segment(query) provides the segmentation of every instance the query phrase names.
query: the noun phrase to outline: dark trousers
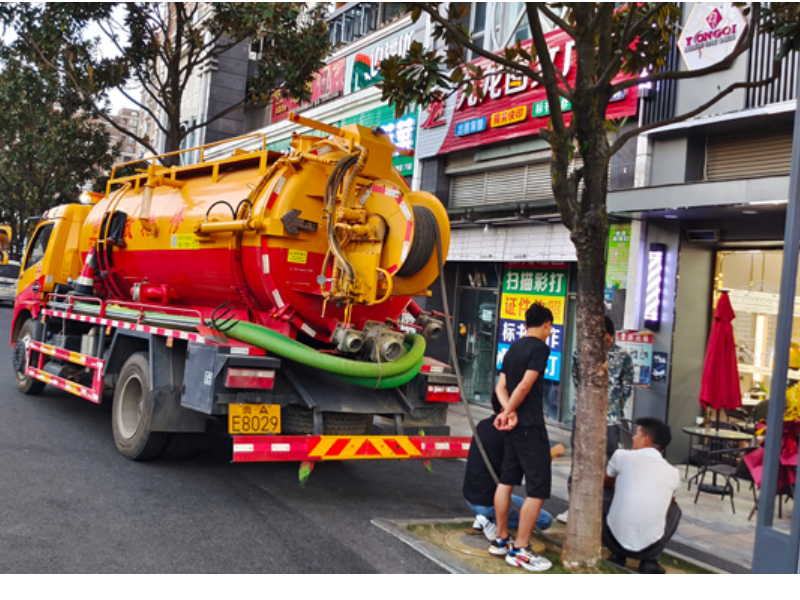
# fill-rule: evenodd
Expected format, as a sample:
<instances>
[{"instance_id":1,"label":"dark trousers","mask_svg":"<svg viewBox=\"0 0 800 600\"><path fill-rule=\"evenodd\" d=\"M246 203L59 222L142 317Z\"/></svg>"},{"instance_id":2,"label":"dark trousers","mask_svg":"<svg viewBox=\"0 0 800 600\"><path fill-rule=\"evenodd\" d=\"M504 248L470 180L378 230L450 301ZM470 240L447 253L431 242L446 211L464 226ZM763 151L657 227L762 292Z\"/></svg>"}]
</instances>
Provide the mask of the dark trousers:
<instances>
[{"instance_id":1,"label":"dark trousers","mask_svg":"<svg viewBox=\"0 0 800 600\"><path fill-rule=\"evenodd\" d=\"M660 540L638 551L631 551L623 547L616 539L607 524L606 518L613 498L613 490L607 489L604 492L603 521L603 543L613 555L636 559L643 561L657 561L669 541L677 529L682 513L674 498L670 504L667 513L664 534Z\"/></svg>"}]
</instances>

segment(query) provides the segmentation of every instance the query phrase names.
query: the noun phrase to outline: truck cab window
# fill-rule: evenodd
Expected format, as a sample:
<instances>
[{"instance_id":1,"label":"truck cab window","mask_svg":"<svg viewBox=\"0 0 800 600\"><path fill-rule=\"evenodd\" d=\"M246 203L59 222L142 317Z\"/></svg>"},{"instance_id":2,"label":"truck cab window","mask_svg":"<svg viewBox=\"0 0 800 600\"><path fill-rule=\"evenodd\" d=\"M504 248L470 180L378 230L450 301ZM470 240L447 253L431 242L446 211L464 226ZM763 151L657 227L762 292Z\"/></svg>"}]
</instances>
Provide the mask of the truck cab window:
<instances>
[{"instance_id":1,"label":"truck cab window","mask_svg":"<svg viewBox=\"0 0 800 600\"><path fill-rule=\"evenodd\" d=\"M42 260L44 256L53 228L53 224L49 224L40 228L36 233L30 245L26 258L23 270L28 268Z\"/></svg>"}]
</instances>

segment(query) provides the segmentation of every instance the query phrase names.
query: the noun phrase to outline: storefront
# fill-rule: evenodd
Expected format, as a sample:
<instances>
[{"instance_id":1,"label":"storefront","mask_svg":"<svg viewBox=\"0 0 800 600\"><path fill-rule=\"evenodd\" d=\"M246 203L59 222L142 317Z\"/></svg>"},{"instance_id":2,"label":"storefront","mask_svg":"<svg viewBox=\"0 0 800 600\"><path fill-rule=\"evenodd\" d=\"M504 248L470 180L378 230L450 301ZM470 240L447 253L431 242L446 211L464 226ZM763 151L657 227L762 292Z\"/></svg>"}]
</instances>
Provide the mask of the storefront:
<instances>
[{"instance_id":1,"label":"storefront","mask_svg":"<svg viewBox=\"0 0 800 600\"><path fill-rule=\"evenodd\" d=\"M556 209L550 178L550 149L538 132L548 124L550 111L544 90L529 78L497 73L484 79L482 97L457 95L421 111L416 151L421 163L420 186L437 194L446 203L453 227L448 262L456 315L458 356L464 374L466 397L477 403L489 405L497 370L509 345L524 334L524 311L532 302L541 301L553 310L557 325L550 340L551 354L545 379L545 414L552 421L571 422L574 394L569 374L574 331L575 249ZM572 39L557 30L547 35L554 64L568 80L574 79L576 66ZM637 104L635 90L616 97L609 107L609 119L636 114ZM566 101L561 108L569 114L571 107ZM616 290L624 291L618 280Z\"/></svg>"}]
</instances>

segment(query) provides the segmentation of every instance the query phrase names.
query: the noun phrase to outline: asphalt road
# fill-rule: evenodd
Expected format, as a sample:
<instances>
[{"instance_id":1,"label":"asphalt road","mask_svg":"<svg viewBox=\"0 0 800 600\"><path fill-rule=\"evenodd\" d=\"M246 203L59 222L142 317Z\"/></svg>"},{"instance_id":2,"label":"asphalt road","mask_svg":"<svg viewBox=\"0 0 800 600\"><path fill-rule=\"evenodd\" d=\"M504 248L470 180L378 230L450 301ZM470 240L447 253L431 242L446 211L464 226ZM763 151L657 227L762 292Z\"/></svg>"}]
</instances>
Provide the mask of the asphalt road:
<instances>
[{"instance_id":1,"label":"asphalt road","mask_svg":"<svg viewBox=\"0 0 800 600\"><path fill-rule=\"evenodd\" d=\"M11 310L3 307L0 311L0 543L0 573L439 573L443 570L406 545L369 523L372 518L427 518L468 516L460 496L463 461L435 461L430 474L416 461L354 461L319 465L304 489L297 484L297 464L230 464L230 444L219 440L208 454L194 459L135 463L118 454L114 447L108 409L49 388L40 396L25 396L15 389L8 335Z\"/></svg>"}]
</instances>

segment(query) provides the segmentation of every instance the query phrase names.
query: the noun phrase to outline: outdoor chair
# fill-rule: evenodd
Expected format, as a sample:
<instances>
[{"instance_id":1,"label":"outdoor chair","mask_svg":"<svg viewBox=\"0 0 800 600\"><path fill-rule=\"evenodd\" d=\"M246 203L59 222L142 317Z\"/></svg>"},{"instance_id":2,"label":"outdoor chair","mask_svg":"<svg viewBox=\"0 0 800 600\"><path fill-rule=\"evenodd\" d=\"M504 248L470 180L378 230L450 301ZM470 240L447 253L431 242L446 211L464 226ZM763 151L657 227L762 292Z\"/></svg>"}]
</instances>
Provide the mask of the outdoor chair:
<instances>
[{"instance_id":1,"label":"outdoor chair","mask_svg":"<svg viewBox=\"0 0 800 600\"><path fill-rule=\"evenodd\" d=\"M694 501L696 505L701 492L706 493L718 494L723 501L726 495L730 496L732 511L735 515L734 494L733 481L736 485L737 492L740 488L739 479L750 479L754 502L757 502L755 486L749 476L749 472L743 462L742 457L757 448L748 446L744 447L717 449L708 451L705 456L705 464L701 466L697 476L697 489ZM704 485L705 478L708 473L712 474L712 484ZM725 480L721 486L716 483L718 476Z\"/></svg>"},{"instance_id":2,"label":"outdoor chair","mask_svg":"<svg viewBox=\"0 0 800 600\"><path fill-rule=\"evenodd\" d=\"M709 452L723 449L722 443L718 440L705 439L702 443L692 444L689 449L689 455L686 463L684 476L687 480L687 489L691 491L691 484L692 480L699 479L701 469L709 462ZM740 431L739 427L733 423L713 421L707 424L708 429L721 429L736 431ZM688 476L690 464L698 467L698 473L691 477Z\"/></svg>"}]
</instances>

